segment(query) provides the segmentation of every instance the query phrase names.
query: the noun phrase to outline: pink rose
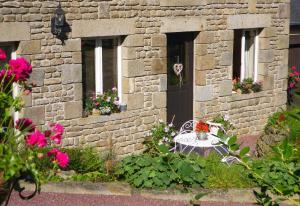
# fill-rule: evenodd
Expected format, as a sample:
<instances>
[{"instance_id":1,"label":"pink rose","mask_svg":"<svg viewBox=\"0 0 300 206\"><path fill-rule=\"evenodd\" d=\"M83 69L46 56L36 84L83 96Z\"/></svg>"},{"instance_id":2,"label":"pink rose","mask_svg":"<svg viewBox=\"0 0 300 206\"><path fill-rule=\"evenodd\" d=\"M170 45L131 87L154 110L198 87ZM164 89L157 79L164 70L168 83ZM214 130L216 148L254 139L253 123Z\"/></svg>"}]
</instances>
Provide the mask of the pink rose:
<instances>
[{"instance_id":1,"label":"pink rose","mask_svg":"<svg viewBox=\"0 0 300 206\"><path fill-rule=\"evenodd\" d=\"M45 147L47 143L47 141L43 133L42 134L39 130L35 130L34 132L28 135L27 135L26 139L26 143L29 145L34 146L36 145L41 148Z\"/></svg>"},{"instance_id":2,"label":"pink rose","mask_svg":"<svg viewBox=\"0 0 300 206\"><path fill-rule=\"evenodd\" d=\"M291 68L294 72L296 70L296 66L292 66Z\"/></svg>"},{"instance_id":3,"label":"pink rose","mask_svg":"<svg viewBox=\"0 0 300 206\"><path fill-rule=\"evenodd\" d=\"M24 81L29 78L30 73L32 72L32 68L29 62L25 59L21 57L14 60L10 60L9 63L9 65L12 71L15 75L17 80Z\"/></svg>"},{"instance_id":4,"label":"pink rose","mask_svg":"<svg viewBox=\"0 0 300 206\"><path fill-rule=\"evenodd\" d=\"M6 60L7 57L5 53L1 48L0 51L0 61L2 61Z\"/></svg>"},{"instance_id":5,"label":"pink rose","mask_svg":"<svg viewBox=\"0 0 300 206\"><path fill-rule=\"evenodd\" d=\"M295 71L294 74L295 76L299 76L299 72Z\"/></svg>"},{"instance_id":6,"label":"pink rose","mask_svg":"<svg viewBox=\"0 0 300 206\"><path fill-rule=\"evenodd\" d=\"M59 150L55 148L53 149L48 152L48 156L54 156L53 159L54 162L57 162L60 167L66 167L68 165L69 161L69 156L65 153L64 153Z\"/></svg>"},{"instance_id":7,"label":"pink rose","mask_svg":"<svg viewBox=\"0 0 300 206\"><path fill-rule=\"evenodd\" d=\"M289 84L290 88L294 88L295 87L295 83L290 83L290 86Z\"/></svg>"},{"instance_id":8,"label":"pink rose","mask_svg":"<svg viewBox=\"0 0 300 206\"><path fill-rule=\"evenodd\" d=\"M58 134L62 135L64 131L64 128L61 124L57 123L56 124L52 124L51 127L52 132L56 133L54 134Z\"/></svg>"},{"instance_id":9,"label":"pink rose","mask_svg":"<svg viewBox=\"0 0 300 206\"><path fill-rule=\"evenodd\" d=\"M294 75L295 74L291 73L290 72L289 77L294 77Z\"/></svg>"},{"instance_id":10,"label":"pink rose","mask_svg":"<svg viewBox=\"0 0 300 206\"><path fill-rule=\"evenodd\" d=\"M56 134L50 137L52 141L53 140L56 144L60 144L61 142L62 137L61 134Z\"/></svg>"}]
</instances>

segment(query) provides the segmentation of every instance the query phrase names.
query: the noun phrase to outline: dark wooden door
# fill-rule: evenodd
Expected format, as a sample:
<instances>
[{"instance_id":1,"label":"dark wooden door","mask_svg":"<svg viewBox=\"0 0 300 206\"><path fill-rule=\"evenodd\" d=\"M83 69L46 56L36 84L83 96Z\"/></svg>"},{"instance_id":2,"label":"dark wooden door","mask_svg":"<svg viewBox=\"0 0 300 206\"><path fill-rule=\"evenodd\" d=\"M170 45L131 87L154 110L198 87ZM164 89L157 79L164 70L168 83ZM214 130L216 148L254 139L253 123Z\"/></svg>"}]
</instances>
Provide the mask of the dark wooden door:
<instances>
[{"instance_id":1,"label":"dark wooden door","mask_svg":"<svg viewBox=\"0 0 300 206\"><path fill-rule=\"evenodd\" d=\"M167 73L168 77L167 98L167 119L169 123L172 121L176 128L179 129L183 123L189 120L193 119L193 77L194 57L193 47L194 33L178 33L174 34L168 34L167 39ZM173 68L177 66L182 67L182 71L180 75L177 75Z\"/></svg>"},{"instance_id":2,"label":"dark wooden door","mask_svg":"<svg viewBox=\"0 0 300 206\"><path fill-rule=\"evenodd\" d=\"M289 55L289 68L293 67L291 66L296 66L298 72L300 72L300 26L294 26L292 27L291 28L290 40ZM293 100L294 103L300 105L300 101L299 99L294 97ZM298 83L296 91L299 92L300 92L299 86L300 88L300 83Z\"/></svg>"}]
</instances>

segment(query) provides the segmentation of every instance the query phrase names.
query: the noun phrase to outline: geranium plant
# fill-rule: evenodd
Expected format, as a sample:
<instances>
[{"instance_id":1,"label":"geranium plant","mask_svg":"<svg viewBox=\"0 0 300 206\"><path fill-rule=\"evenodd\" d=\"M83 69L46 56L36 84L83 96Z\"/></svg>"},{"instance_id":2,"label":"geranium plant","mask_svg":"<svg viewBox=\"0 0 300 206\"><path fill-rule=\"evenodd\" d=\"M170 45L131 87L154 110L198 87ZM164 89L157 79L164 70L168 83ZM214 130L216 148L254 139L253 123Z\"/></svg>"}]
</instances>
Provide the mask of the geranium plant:
<instances>
[{"instance_id":1,"label":"geranium plant","mask_svg":"<svg viewBox=\"0 0 300 206\"><path fill-rule=\"evenodd\" d=\"M203 121L201 120L197 122L195 129L196 132L201 133L205 133L209 132L209 125Z\"/></svg>"},{"instance_id":2,"label":"geranium plant","mask_svg":"<svg viewBox=\"0 0 300 206\"><path fill-rule=\"evenodd\" d=\"M252 78L247 78L245 79L241 82L239 78L236 78L232 80L233 86L233 91L236 91L234 92L245 94L254 92L255 93L262 91L262 82L254 82Z\"/></svg>"},{"instance_id":3,"label":"geranium plant","mask_svg":"<svg viewBox=\"0 0 300 206\"><path fill-rule=\"evenodd\" d=\"M85 111L86 109L87 113L92 113L94 109L94 111L99 111L99 114L104 115L108 115L112 113L115 113L120 112L120 104L116 86L115 88L114 86L112 89L100 95L96 95L96 94L86 100L85 107Z\"/></svg>"},{"instance_id":4,"label":"geranium plant","mask_svg":"<svg viewBox=\"0 0 300 206\"><path fill-rule=\"evenodd\" d=\"M288 81L288 91L287 89L288 95L288 104L290 104L290 106L293 102L293 97L295 96L299 98L300 97L299 92L296 91L297 85L300 80L300 74L297 70L295 66L292 66L289 74Z\"/></svg>"},{"instance_id":5,"label":"geranium plant","mask_svg":"<svg viewBox=\"0 0 300 206\"><path fill-rule=\"evenodd\" d=\"M0 71L0 194L0 204L4 201L7 194L20 179L30 179L36 183L36 191L39 191L41 182L39 170L37 168L35 162L43 158L47 158L53 164L53 168L62 167L67 167L69 160L68 155L57 149L53 149L51 145L60 145L64 130L63 126L57 123L48 124L48 130L44 131L39 130L32 120L28 118L13 119L13 113L21 110L22 106L21 95L28 92L29 87L26 82L32 71L32 67L26 59L22 58L18 58L14 60L9 60L7 64ZM13 87L15 83L20 89L19 96L13 98ZM6 61L6 55L0 48L0 61Z\"/></svg>"}]
</instances>

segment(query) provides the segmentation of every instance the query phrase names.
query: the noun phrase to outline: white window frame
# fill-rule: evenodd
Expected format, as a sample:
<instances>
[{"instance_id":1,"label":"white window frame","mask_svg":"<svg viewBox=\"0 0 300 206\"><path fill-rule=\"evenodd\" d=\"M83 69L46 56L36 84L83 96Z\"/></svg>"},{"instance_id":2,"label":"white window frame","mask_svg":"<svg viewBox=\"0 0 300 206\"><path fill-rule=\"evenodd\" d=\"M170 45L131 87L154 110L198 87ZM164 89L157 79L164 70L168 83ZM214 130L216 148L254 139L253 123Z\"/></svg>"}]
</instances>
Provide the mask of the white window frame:
<instances>
[{"instance_id":1,"label":"white window frame","mask_svg":"<svg viewBox=\"0 0 300 206\"><path fill-rule=\"evenodd\" d=\"M118 92L119 101L122 102L122 53L121 38L119 37L116 38L112 37L108 37L104 38L99 38L95 39L95 89L96 94L103 94L103 63L102 58L103 60L102 49L102 40L105 39L112 39L117 42L117 69L117 77L118 85L116 85Z\"/></svg>"},{"instance_id":2,"label":"white window frame","mask_svg":"<svg viewBox=\"0 0 300 206\"><path fill-rule=\"evenodd\" d=\"M254 45L255 49L254 60L254 76L253 81L256 82L257 80L258 68L258 64L259 46L259 41L258 30L256 29L254 29L255 35ZM246 31L252 31L250 30L243 30L243 32L241 42L242 42L241 47L241 74L240 78L242 82L245 78L246 69L245 64L245 42L246 44L245 35Z\"/></svg>"}]
</instances>

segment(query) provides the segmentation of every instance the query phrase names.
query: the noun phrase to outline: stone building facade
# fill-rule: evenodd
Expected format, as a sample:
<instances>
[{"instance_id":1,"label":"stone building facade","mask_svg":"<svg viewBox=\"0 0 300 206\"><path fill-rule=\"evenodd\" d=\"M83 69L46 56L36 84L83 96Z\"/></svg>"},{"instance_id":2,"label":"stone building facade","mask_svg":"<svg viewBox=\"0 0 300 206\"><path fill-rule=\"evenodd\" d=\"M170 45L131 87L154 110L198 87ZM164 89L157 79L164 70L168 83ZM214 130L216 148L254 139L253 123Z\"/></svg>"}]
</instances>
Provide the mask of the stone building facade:
<instances>
[{"instance_id":1,"label":"stone building facade","mask_svg":"<svg viewBox=\"0 0 300 206\"><path fill-rule=\"evenodd\" d=\"M230 118L240 135L261 133L268 116L281 107L285 107L286 99L289 35L289 0L61 0L61 5L66 14L66 21L71 29L64 44L51 33L51 20L59 1L13 0L0 0L0 45L13 44L17 55L26 57L33 66L31 81L35 83L32 94L24 98L25 104L24 115L32 117L36 124L42 125L56 121L61 122L65 127L64 146L72 146L89 145L101 149L107 146L107 139L112 138L116 153L120 156L143 150L142 142L146 134L158 119L167 119L167 94L168 90L167 65L167 39L169 34L190 32L194 33L193 48L193 96L192 100L193 118L197 119L218 114L229 114ZM117 37L121 39L120 83L122 102L127 104L127 111L107 116L94 116L83 117L83 94L82 43L86 38ZM263 82L263 91L249 94L232 94L233 61L236 57L234 53L235 30L256 30L257 41L256 79Z\"/></svg>"}]
</instances>

